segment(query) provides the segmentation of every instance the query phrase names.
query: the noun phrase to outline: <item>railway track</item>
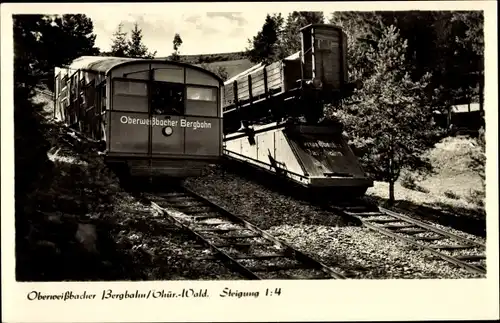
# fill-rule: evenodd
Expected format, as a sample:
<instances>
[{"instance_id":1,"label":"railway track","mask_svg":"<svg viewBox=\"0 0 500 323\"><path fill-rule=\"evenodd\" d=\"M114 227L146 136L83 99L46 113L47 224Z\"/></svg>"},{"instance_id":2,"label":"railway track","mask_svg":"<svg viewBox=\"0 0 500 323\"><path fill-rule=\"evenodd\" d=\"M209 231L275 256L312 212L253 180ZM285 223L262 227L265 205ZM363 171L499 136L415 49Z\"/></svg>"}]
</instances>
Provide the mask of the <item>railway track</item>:
<instances>
[{"instance_id":1,"label":"railway track","mask_svg":"<svg viewBox=\"0 0 500 323\"><path fill-rule=\"evenodd\" d=\"M142 194L157 211L171 218L175 223L195 236L214 251L214 256L203 257L203 260L220 260L249 279L345 279L346 277L307 255L293 248L280 240L196 193L180 185L180 187L171 192L157 194L149 193Z\"/></svg>"},{"instance_id":2,"label":"railway track","mask_svg":"<svg viewBox=\"0 0 500 323\"><path fill-rule=\"evenodd\" d=\"M406 242L425 250L433 255L476 274L486 275L486 262L485 245L444 230L439 229L424 222L413 219L405 215L400 214L364 201L357 200L343 203L339 203L330 207L335 211L359 219L365 227L377 232Z\"/></svg>"}]
</instances>

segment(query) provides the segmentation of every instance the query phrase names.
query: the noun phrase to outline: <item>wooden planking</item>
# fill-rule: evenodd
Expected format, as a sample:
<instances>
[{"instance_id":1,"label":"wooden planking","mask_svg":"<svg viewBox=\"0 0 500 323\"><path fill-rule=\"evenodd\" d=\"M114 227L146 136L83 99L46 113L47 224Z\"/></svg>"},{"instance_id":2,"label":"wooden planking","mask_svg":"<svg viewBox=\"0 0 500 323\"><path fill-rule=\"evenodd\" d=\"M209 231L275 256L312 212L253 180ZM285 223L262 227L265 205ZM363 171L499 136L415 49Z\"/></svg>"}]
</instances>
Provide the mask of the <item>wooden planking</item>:
<instances>
[{"instance_id":1,"label":"wooden planking","mask_svg":"<svg viewBox=\"0 0 500 323\"><path fill-rule=\"evenodd\" d=\"M341 83L344 79L344 71L342 66L343 62L342 53L342 42L343 40L340 32L333 29L320 29L315 30L315 38L314 42L315 50L315 63L316 75L322 77L326 83L336 88L340 87Z\"/></svg>"},{"instance_id":2,"label":"wooden planking","mask_svg":"<svg viewBox=\"0 0 500 323\"><path fill-rule=\"evenodd\" d=\"M239 101L244 101L250 99L250 88L252 93L252 97L260 96L266 93L266 87L268 91L273 90L281 90L283 85L283 79L282 62L278 61L267 66L259 68L248 74L244 74L236 80L237 84L237 96ZM235 94L233 88L233 84L224 84L224 107L235 103L234 98ZM265 84L264 73L265 69L267 76L267 84ZM251 79L251 84L248 83L249 74Z\"/></svg>"}]
</instances>

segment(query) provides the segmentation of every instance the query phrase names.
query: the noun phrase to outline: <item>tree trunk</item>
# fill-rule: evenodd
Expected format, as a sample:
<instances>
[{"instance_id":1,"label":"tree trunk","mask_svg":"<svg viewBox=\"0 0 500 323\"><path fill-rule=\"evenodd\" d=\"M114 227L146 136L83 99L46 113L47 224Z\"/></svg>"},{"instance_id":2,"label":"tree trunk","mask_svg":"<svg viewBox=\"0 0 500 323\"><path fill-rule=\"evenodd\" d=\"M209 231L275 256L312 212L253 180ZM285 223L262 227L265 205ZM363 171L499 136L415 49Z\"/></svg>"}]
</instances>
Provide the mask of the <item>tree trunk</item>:
<instances>
[{"instance_id":1,"label":"tree trunk","mask_svg":"<svg viewBox=\"0 0 500 323\"><path fill-rule=\"evenodd\" d=\"M392 206L393 206L395 201L394 186L394 181L389 181L389 205Z\"/></svg>"}]
</instances>

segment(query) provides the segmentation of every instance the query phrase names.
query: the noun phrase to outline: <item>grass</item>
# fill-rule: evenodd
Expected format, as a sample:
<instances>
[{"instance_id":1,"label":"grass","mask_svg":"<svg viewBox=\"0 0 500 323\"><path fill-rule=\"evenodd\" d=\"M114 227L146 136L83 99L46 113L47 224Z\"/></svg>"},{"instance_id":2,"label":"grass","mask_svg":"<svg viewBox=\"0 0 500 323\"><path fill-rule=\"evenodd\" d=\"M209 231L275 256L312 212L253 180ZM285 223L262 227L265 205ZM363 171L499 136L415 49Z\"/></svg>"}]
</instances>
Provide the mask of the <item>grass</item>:
<instances>
[{"instance_id":1,"label":"grass","mask_svg":"<svg viewBox=\"0 0 500 323\"><path fill-rule=\"evenodd\" d=\"M255 65L256 64L252 63L247 59L240 59L236 60L228 61L214 62L208 63L206 64L210 67L216 68L220 66L225 68L226 72L228 73L228 77L230 78L246 70Z\"/></svg>"},{"instance_id":2,"label":"grass","mask_svg":"<svg viewBox=\"0 0 500 323\"><path fill-rule=\"evenodd\" d=\"M430 204L437 203L448 204L452 206L474 209L481 208L476 204L468 201L472 191L480 191L484 189L480 176L469 168L472 157L479 149L475 143L475 140L465 137L449 137L444 139L440 142L431 150L427 154L434 168L435 173L419 179L410 173L406 173L398 179L395 185L395 194L397 200L405 200L421 204ZM368 194L384 198L388 198L388 184L381 182L375 182L374 187L368 190Z\"/></svg>"},{"instance_id":3,"label":"grass","mask_svg":"<svg viewBox=\"0 0 500 323\"><path fill-rule=\"evenodd\" d=\"M470 164L474 155L478 154L479 148L475 140L468 137L447 137L426 153L434 168L434 172L422 178L407 172L395 183L395 190L396 208L404 209L419 213L445 225L450 225L460 230L475 234L483 235L485 231L485 213L483 195L485 188L479 174L470 169ZM389 196L389 184L382 182L375 182L373 187L366 192L368 196L386 204Z\"/></svg>"}]
</instances>

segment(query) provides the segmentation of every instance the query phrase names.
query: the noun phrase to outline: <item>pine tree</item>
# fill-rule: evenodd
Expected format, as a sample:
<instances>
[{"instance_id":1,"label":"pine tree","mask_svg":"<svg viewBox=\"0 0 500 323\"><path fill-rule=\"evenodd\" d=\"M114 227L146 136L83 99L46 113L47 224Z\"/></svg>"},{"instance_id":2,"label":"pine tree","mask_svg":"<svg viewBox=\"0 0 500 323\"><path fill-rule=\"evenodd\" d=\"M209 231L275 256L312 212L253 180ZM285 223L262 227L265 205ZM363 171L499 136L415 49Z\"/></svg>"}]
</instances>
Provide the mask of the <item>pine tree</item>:
<instances>
[{"instance_id":1,"label":"pine tree","mask_svg":"<svg viewBox=\"0 0 500 323\"><path fill-rule=\"evenodd\" d=\"M111 56L122 57L127 57L127 53L128 53L130 49L127 40L127 33L122 31L123 27L123 25L124 24L120 23L116 31L113 35L112 43L111 48L111 53L110 51Z\"/></svg>"},{"instance_id":2,"label":"pine tree","mask_svg":"<svg viewBox=\"0 0 500 323\"><path fill-rule=\"evenodd\" d=\"M280 54L281 58L291 55L295 53L301 49L301 44L300 29L310 24L320 24L324 23L324 16L322 12L314 12L294 11L288 15L286 23L280 38L280 44L281 50Z\"/></svg>"},{"instance_id":3,"label":"pine tree","mask_svg":"<svg viewBox=\"0 0 500 323\"><path fill-rule=\"evenodd\" d=\"M142 39L142 29L139 28L137 23L135 23L134 28L131 32L130 40L127 42L128 48L126 55L127 57L138 58L153 58L156 53L149 53L147 47L143 44Z\"/></svg>"},{"instance_id":4,"label":"pine tree","mask_svg":"<svg viewBox=\"0 0 500 323\"><path fill-rule=\"evenodd\" d=\"M174 51L171 56L170 59L170 60L175 61L179 61L180 59L180 53L179 49L183 42L179 34L177 33L176 33L173 40L173 47Z\"/></svg>"},{"instance_id":5,"label":"pine tree","mask_svg":"<svg viewBox=\"0 0 500 323\"><path fill-rule=\"evenodd\" d=\"M364 83L362 89L357 92L359 102L355 105L350 106L338 111L337 115L345 126L355 146L365 152L363 158L369 172L377 179L389 182L389 200L391 204L395 201L394 191L394 184L404 168L416 170L430 167L422 153L434 144L437 132L432 121L432 111L426 104L424 91L430 80L430 74L426 74L417 82L412 81L408 69L406 57L407 41L402 40L397 29L393 26L385 28L376 48L372 45L367 53L367 59L373 66L374 72Z\"/></svg>"},{"instance_id":6,"label":"pine tree","mask_svg":"<svg viewBox=\"0 0 500 323\"><path fill-rule=\"evenodd\" d=\"M249 40L250 47L247 51L247 54L251 62L256 63L262 62L266 64L269 64L278 59L281 53L280 46L279 37L283 23L283 19L281 14L275 14L272 16L268 14L266 18L261 31L259 31L257 35L253 37L253 40Z\"/></svg>"}]
</instances>

